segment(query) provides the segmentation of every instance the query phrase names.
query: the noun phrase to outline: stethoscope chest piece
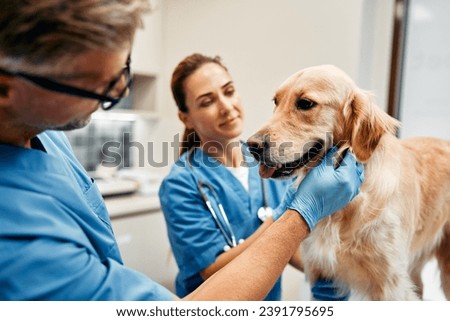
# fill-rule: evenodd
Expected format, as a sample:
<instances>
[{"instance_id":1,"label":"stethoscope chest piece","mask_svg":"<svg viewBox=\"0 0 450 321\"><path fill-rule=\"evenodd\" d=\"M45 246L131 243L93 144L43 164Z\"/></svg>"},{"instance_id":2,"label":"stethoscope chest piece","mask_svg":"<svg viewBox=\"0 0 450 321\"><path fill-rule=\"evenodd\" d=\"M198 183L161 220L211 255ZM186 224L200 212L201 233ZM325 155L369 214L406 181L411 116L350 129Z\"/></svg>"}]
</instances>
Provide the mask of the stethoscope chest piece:
<instances>
[{"instance_id":1,"label":"stethoscope chest piece","mask_svg":"<svg viewBox=\"0 0 450 321\"><path fill-rule=\"evenodd\" d=\"M224 246L224 250L225 252L231 249L230 244L229 246L228 244ZM243 239L239 239L238 244L242 244L245 240Z\"/></svg>"},{"instance_id":2,"label":"stethoscope chest piece","mask_svg":"<svg viewBox=\"0 0 450 321\"><path fill-rule=\"evenodd\" d=\"M273 211L271 207L266 207L262 206L264 207L259 208L257 212L258 217L263 223L267 218L272 217L272 215Z\"/></svg>"}]
</instances>

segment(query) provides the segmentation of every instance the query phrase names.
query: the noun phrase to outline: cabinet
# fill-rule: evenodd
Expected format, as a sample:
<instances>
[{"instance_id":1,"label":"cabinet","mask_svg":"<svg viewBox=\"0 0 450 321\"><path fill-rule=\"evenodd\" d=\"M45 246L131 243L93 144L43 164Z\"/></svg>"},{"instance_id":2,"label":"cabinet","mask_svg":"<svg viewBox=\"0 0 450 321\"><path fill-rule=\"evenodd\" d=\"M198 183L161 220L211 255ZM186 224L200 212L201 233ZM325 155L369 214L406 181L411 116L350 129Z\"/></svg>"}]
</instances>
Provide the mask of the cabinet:
<instances>
[{"instance_id":1,"label":"cabinet","mask_svg":"<svg viewBox=\"0 0 450 321\"><path fill-rule=\"evenodd\" d=\"M132 66L135 73L141 75L156 76L160 74L161 68L161 59L162 55L161 51L162 43L162 17L160 1L158 0L152 0L151 2L152 11L144 15L143 18L144 28L137 30L134 41L132 53Z\"/></svg>"},{"instance_id":2,"label":"cabinet","mask_svg":"<svg viewBox=\"0 0 450 321\"><path fill-rule=\"evenodd\" d=\"M126 215L118 217L112 217L111 221L118 245L120 249L123 261L128 266L145 274L160 284L173 291L175 279L178 269L172 253L169 241L167 235L165 221L163 215L160 211Z\"/></svg>"},{"instance_id":3,"label":"cabinet","mask_svg":"<svg viewBox=\"0 0 450 321\"><path fill-rule=\"evenodd\" d=\"M131 67L133 75L133 83L131 89L130 95L114 108L108 112L98 111L95 116L96 118L105 119L134 120L137 118L144 119L158 119L158 108L160 101L160 85L162 34L162 17L160 0L151 0L152 11L143 15L144 28L137 30L132 48L131 63Z\"/></svg>"}]
</instances>

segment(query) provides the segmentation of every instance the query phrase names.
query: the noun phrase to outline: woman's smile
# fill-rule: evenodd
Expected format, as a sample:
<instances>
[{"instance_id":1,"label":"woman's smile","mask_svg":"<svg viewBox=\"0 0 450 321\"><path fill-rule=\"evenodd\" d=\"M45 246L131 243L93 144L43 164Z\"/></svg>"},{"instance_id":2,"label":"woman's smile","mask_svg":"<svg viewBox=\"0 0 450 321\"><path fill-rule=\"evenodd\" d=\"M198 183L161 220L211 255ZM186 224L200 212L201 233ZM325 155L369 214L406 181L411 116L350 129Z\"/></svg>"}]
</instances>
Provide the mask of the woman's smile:
<instances>
[{"instance_id":1,"label":"woman's smile","mask_svg":"<svg viewBox=\"0 0 450 321\"><path fill-rule=\"evenodd\" d=\"M221 127L232 126L236 125L237 121L241 118L239 116L235 116L237 117L230 118L221 123L220 124L219 126Z\"/></svg>"}]
</instances>

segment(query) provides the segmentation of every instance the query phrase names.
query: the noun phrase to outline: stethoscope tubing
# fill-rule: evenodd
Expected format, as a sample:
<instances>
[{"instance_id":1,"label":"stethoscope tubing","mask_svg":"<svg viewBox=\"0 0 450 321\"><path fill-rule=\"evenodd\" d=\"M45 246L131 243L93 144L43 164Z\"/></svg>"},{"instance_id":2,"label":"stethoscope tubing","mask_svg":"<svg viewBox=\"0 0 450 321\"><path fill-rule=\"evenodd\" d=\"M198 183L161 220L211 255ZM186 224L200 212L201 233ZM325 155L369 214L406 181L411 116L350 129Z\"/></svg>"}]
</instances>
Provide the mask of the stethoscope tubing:
<instances>
[{"instance_id":1,"label":"stethoscope tubing","mask_svg":"<svg viewBox=\"0 0 450 321\"><path fill-rule=\"evenodd\" d=\"M201 180L199 176L196 174L194 169L191 163L191 159L195 150L195 147L188 151L187 164L190 169L197 180L197 188L200 194L218 227L224 237L227 244L224 248L225 251L238 245L235 234L232 228L227 215L219 198L217 193L211 185ZM224 223L223 225L212 205L211 201L203 190L203 187L206 187L211 193L215 199L221 216ZM263 193L263 204L264 208L268 208L265 186L264 182L261 177ZM240 240L239 243L240 243L244 240Z\"/></svg>"},{"instance_id":2,"label":"stethoscope tubing","mask_svg":"<svg viewBox=\"0 0 450 321\"><path fill-rule=\"evenodd\" d=\"M236 239L235 235L233 231L230 223L222 205L219 201L217 203L221 217L224 222L225 226L224 227L222 223L219 219L216 212L206 194L202 189L203 186L207 187L214 196L217 201L219 199L217 194L212 187L207 183L199 180L197 187L202 196L203 199L211 214L224 237L227 243L231 247L237 246ZM228 234L226 231L227 228Z\"/></svg>"}]
</instances>

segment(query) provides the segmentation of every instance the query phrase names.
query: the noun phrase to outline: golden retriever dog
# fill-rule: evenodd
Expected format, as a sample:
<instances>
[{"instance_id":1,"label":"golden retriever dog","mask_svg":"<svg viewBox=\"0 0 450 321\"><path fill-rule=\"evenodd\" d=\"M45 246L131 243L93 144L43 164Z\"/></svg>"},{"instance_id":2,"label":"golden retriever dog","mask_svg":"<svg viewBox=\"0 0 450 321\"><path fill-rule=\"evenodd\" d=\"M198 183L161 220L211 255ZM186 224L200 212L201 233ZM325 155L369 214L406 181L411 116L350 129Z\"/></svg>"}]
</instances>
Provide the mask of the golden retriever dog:
<instances>
[{"instance_id":1,"label":"golden retriever dog","mask_svg":"<svg viewBox=\"0 0 450 321\"><path fill-rule=\"evenodd\" d=\"M349 76L335 66L324 65L304 69L291 76L279 87L274 97L275 109L272 117L248 142L251 151L260 163L260 176L278 178L298 176L298 183L321 158L330 147L337 145L341 155L349 148L365 167L365 180L361 187L361 192L344 208L333 215L320 221L301 244L301 254L305 272L312 284L319 278L332 279L343 292L351 289L353 298L373 300L416 300L422 298L423 288L421 272L426 262L436 256L440 270L442 287L447 299L450 299L450 141L429 138L418 138L399 140L395 135L399 123L375 105L372 97L369 93L358 88Z\"/></svg>"}]
</instances>

